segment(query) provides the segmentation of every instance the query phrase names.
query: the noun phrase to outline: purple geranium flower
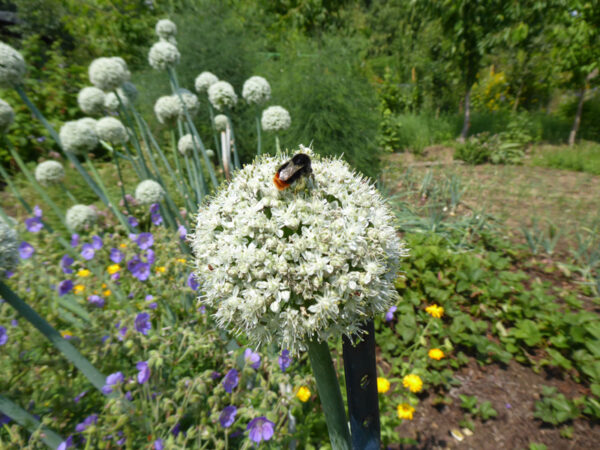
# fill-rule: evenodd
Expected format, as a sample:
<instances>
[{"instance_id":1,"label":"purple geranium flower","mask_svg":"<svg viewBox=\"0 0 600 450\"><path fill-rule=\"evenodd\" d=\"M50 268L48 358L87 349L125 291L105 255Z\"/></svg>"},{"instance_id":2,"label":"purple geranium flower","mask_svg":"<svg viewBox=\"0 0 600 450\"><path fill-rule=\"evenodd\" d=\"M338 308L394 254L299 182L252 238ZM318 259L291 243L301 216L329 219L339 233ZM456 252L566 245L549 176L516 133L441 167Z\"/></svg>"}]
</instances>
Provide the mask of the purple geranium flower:
<instances>
[{"instance_id":1,"label":"purple geranium flower","mask_svg":"<svg viewBox=\"0 0 600 450\"><path fill-rule=\"evenodd\" d=\"M154 441L154 450L163 450L164 448L164 442L162 439L158 439Z\"/></svg>"},{"instance_id":2,"label":"purple geranium flower","mask_svg":"<svg viewBox=\"0 0 600 450\"><path fill-rule=\"evenodd\" d=\"M188 276L187 280L187 284L192 290L196 291L198 288L198 282L197 282L193 273L193 272Z\"/></svg>"},{"instance_id":3,"label":"purple geranium flower","mask_svg":"<svg viewBox=\"0 0 600 450\"><path fill-rule=\"evenodd\" d=\"M37 233L42 230L43 226L43 224L40 218L38 217L32 217L34 218L29 218L25 220L25 224L28 232Z\"/></svg>"},{"instance_id":4,"label":"purple geranium flower","mask_svg":"<svg viewBox=\"0 0 600 450\"><path fill-rule=\"evenodd\" d=\"M278 359L279 365L282 371L283 372L284 372L288 369L292 362L292 359L291 359L289 350L285 349L284 349Z\"/></svg>"},{"instance_id":5,"label":"purple geranium flower","mask_svg":"<svg viewBox=\"0 0 600 450\"><path fill-rule=\"evenodd\" d=\"M148 335L148 333L152 328L150 320L150 316L147 312L142 312L137 315L135 319L135 329L144 335Z\"/></svg>"},{"instance_id":6,"label":"purple geranium flower","mask_svg":"<svg viewBox=\"0 0 600 450\"><path fill-rule=\"evenodd\" d=\"M126 336L128 329L125 325L118 330L119 335L118 336L119 341L123 341L125 336Z\"/></svg>"},{"instance_id":7,"label":"purple geranium flower","mask_svg":"<svg viewBox=\"0 0 600 450\"><path fill-rule=\"evenodd\" d=\"M7 329L2 326L0 326L0 346L1 346L5 345L8 340L8 335L6 330Z\"/></svg>"},{"instance_id":8,"label":"purple geranium flower","mask_svg":"<svg viewBox=\"0 0 600 450\"><path fill-rule=\"evenodd\" d=\"M111 261L117 264L121 262L124 258L124 254L119 249L115 248L111 248L110 253L110 257Z\"/></svg>"},{"instance_id":9,"label":"purple geranium flower","mask_svg":"<svg viewBox=\"0 0 600 450\"><path fill-rule=\"evenodd\" d=\"M136 278L141 281L145 281L149 278L150 274L150 264L141 262L138 262L131 270L133 276Z\"/></svg>"},{"instance_id":10,"label":"purple geranium flower","mask_svg":"<svg viewBox=\"0 0 600 450\"><path fill-rule=\"evenodd\" d=\"M159 213L160 207L159 203L152 203L150 207L150 212L151 214L155 214Z\"/></svg>"},{"instance_id":11,"label":"purple geranium flower","mask_svg":"<svg viewBox=\"0 0 600 450\"><path fill-rule=\"evenodd\" d=\"M254 419L248 424L247 429L249 432L249 436L251 440L258 444L263 440L267 441L271 439L274 433L274 428L275 424L263 416Z\"/></svg>"},{"instance_id":12,"label":"purple geranium flower","mask_svg":"<svg viewBox=\"0 0 600 450\"><path fill-rule=\"evenodd\" d=\"M69 267L73 264L74 260L68 255L66 254L61 258L60 265L61 268L64 274L69 274L73 273L73 270Z\"/></svg>"},{"instance_id":13,"label":"purple geranium flower","mask_svg":"<svg viewBox=\"0 0 600 450\"><path fill-rule=\"evenodd\" d=\"M92 244L91 244L95 251L96 250L100 250L103 246L103 242L101 238L99 236L95 235L92 238Z\"/></svg>"},{"instance_id":14,"label":"purple geranium flower","mask_svg":"<svg viewBox=\"0 0 600 450\"><path fill-rule=\"evenodd\" d=\"M69 448L74 446L73 437L71 436L69 436L66 440L61 443L57 448L57 450L65 450Z\"/></svg>"},{"instance_id":15,"label":"purple geranium flower","mask_svg":"<svg viewBox=\"0 0 600 450\"><path fill-rule=\"evenodd\" d=\"M142 232L144 233L140 233L138 237L136 242L140 248L140 249L145 250L149 249L153 245L154 241L153 234L148 232Z\"/></svg>"},{"instance_id":16,"label":"purple geranium flower","mask_svg":"<svg viewBox=\"0 0 600 450\"><path fill-rule=\"evenodd\" d=\"M87 299L89 303L99 308L101 308L105 305L105 301L104 298L94 294L95 295L90 295Z\"/></svg>"},{"instance_id":17,"label":"purple geranium flower","mask_svg":"<svg viewBox=\"0 0 600 450\"><path fill-rule=\"evenodd\" d=\"M75 233L71 235L71 246L74 248L78 246L79 244L79 235Z\"/></svg>"},{"instance_id":18,"label":"purple geranium flower","mask_svg":"<svg viewBox=\"0 0 600 450\"><path fill-rule=\"evenodd\" d=\"M27 259L31 258L35 251L34 247L28 243L24 241L20 244L19 249L19 255L21 259Z\"/></svg>"},{"instance_id":19,"label":"purple geranium flower","mask_svg":"<svg viewBox=\"0 0 600 450\"><path fill-rule=\"evenodd\" d=\"M145 361L141 361L136 364L136 368L137 368L139 372L137 376L137 379L139 384L143 384L147 382L150 377L151 374L150 369L147 362Z\"/></svg>"},{"instance_id":20,"label":"purple geranium flower","mask_svg":"<svg viewBox=\"0 0 600 450\"><path fill-rule=\"evenodd\" d=\"M145 259L147 263L151 265L152 264L155 262L155 252L151 249L149 249L147 250L141 254L142 259Z\"/></svg>"},{"instance_id":21,"label":"purple geranium flower","mask_svg":"<svg viewBox=\"0 0 600 450\"><path fill-rule=\"evenodd\" d=\"M187 230L185 226L183 225L179 225L178 230L179 238L183 240L184 239L186 239L187 234Z\"/></svg>"},{"instance_id":22,"label":"purple geranium flower","mask_svg":"<svg viewBox=\"0 0 600 450\"><path fill-rule=\"evenodd\" d=\"M90 425L95 424L97 423L98 419L98 415L96 414L91 414L91 415L87 417L84 421L80 423L76 426L75 431L80 433L86 430Z\"/></svg>"},{"instance_id":23,"label":"purple geranium flower","mask_svg":"<svg viewBox=\"0 0 600 450\"><path fill-rule=\"evenodd\" d=\"M59 296L62 296L70 292L73 288L73 282L70 280L62 280L58 285L58 292Z\"/></svg>"},{"instance_id":24,"label":"purple geranium flower","mask_svg":"<svg viewBox=\"0 0 600 450\"><path fill-rule=\"evenodd\" d=\"M151 215L151 222L152 220L153 225L158 226L162 224L163 223L163 219L160 213L156 213Z\"/></svg>"},{"instance_id":25,"label":"purple geranium flower","mask_svg":"<svg viewBox=\"0 0 600 450\"><path fill-rule=\"evenodd\" d=\"M33 213L35 217L40 218L42 217L43 213L41 208L37 205L35 205L33 209Z\"/></svg>"},{"instance_id":26,"label":"purple geranium flower","mask_svg":"<svg viewBox=\"0 0 600 450\"><path fill-rule=\"evenodd\" d=\"M391 306L387 312L385 316L385 321L388 322L393 320L395 311L397 310L397 307L395 306Z\"/></svg>"},{"instance_id":27,"label":"purple geranium flower","mask_svg":"<svg viewBox=\"0 0 600 450\"><path fill-rule=\"evenodd\" d=\"M237 414L237 409L235 406L231 405L226 407L225 407L221 414L220 415L219 420L221 424L222 427L227 428L231 426L234 423L236 414Z\"/></svg>"},{"instance_id":28,"label":"purple geranium flower","mask_svg":"<svg viewBox=\"0 0 600 450\"><path fill-rule=\"evenodd\" d=\"M93 245L91 244L85 243L87 244L83 244L82 248L81 255L84 259L89 260L93 259L95 255L95 249Z\"/></svg>"},{"instance_id":29,"label":"purple geranium flower","mask_svg":"<svg viewBox=\"0 0 600 450\"><path fill-rule=\"evenodd\" d=\"M86 390L79 394L74 398L74 402L77 403L86 395L88 391Z\"/></svg>"},{"instance_id":30,"label":"purple geranium flower","mask_svg":"<svg viewBox=\"0 0 600 450\"><path fill-rule=\"evenodd\" d=\"M239 379L238 371L235 369L231 369L225 376L222 383L224 388L227 393L232 393L233 389L238 385Z\"/></svg>"},{"instance_id":31,"label":"purple geranium flower","mask_svg":"<svg viewBox=\"0 0 600 450\"><path fill-rule=\"evenodd\" d=\"M260 366L261 359L259 354L258 353L253 351L249 348L247 348L244 353L244 357L246 364L249 364L253 369L257 370Z\"/></svg>"},{"instance_id":32,"label":"purple geranium flower","mask_svg":"<svg viewBox=\"0 0 600 450\"><path fill-rule=\"evenodd\" d=\"M102 389L103 394L109 394L113 392L113 387L123 382L124 378L123 374L119 371L112 374L106 377L105 385Z\"/></svg>"},{"instance_id":33,"label":"purple geranium flower","mask_svg":"<svg viewBox=\"0 0 600 450\"><path fill-rule=\"evenodd\" d=\"M138 220L133 216L128 216L127 220L128 220L129 225L132 227L137 227L139 224Z\"/></svg>"}]
</instances>

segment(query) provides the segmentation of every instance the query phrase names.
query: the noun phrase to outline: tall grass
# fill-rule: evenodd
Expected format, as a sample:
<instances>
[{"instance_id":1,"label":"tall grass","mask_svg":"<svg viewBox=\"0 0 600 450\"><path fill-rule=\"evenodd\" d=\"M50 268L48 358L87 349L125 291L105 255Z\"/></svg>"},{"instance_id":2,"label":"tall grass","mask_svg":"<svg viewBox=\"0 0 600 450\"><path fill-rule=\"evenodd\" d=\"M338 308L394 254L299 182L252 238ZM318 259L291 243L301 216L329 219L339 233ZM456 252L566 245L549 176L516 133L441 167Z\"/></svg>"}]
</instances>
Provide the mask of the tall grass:
<instances>
[{"instance_id":1,"label":"tall grass","mask_svg":"<svg viewBox=\"0 0 600 450\"><path fill-rule=\"evenodd\" d=\"M543 146L539 147L532 159L532 163L537 166L571 170L600 175L600 144L589 142L583 142L572 147L565 147Z\"/></svg>"}]
</instances>

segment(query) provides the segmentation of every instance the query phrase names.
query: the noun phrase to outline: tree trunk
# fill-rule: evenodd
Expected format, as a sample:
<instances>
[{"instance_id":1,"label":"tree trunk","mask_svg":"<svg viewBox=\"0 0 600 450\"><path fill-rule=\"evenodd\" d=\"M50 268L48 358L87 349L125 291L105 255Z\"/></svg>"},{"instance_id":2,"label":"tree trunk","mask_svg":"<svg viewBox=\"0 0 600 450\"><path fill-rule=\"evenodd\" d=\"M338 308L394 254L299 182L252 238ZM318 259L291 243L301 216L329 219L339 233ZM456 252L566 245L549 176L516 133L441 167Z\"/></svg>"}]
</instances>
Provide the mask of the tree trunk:
<instances>
[{"instance_id":1,"label":"tree trunk","mask_svg":"<svg viewBox=\"0 0 600 450\"><path fill-rule=\"evenodd\" d=\"M460 142L464 142L467 136L470 125L470 115L471 117L470 103L471 87L469 87L465 95L464 110L464 121L462 130L460 136L458 140Z\"/></svg>"},{"instance_id":2,"label":"tree trunk","mask_svg":"<svg viewBox=\"0 0 600 450\"><path fill-rule=\"evenodd\" d=\"M581 119L582 112L584 100L585 99L586 87L587 81L580 91L580 96L579 100L576 114L573 126L570 132L568 142L569 146L574 145L576 137L577 132L579 128Z\"/></svg>"},{"instance_id":3,"label":"tree trunk","mask_svg":"<svg viewBox=\"0 0 600 450\"><path fill-rule=\"evenodd\" d=\"M525 81L521 80L518 90L516 94L515 102L513 105L513 111L515 111L516 112L518 108L520 100L520 97L522 93L524 82Z\"/></svg>"}]
</instances>

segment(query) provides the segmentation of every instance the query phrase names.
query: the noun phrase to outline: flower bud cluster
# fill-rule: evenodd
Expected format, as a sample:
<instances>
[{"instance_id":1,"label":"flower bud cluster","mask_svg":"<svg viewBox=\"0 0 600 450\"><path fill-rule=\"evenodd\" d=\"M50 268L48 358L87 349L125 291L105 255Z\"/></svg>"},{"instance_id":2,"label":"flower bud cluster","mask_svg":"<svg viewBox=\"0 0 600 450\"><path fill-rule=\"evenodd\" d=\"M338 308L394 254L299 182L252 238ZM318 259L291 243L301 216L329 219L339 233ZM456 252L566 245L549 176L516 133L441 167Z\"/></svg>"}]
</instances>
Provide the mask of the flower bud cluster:
<instances>
[{"instance_id":1,"label":"flower bud cluster","mask_svg":"<svg viewBox=\"0 0 600 450\"><path fill-rule=\"evenodd\" d=\"M75 231L82 231L94 225L97 220L97 215L94 209L86 205L79 204L73 206L66 212L65 221L69 228Z\"/></svg>"},{"instance_id":2,"label":"flower bud cluster","mask_svg":"<svg viewBox=\"0 0 600 450\"><path fill-rule=\"evenodd\" d=\"M53 160L49 160L41 163L36 167L35 172L35 177L38 182L43 186L47 186L61 182L65 176L65 171L63 166L58 162Z\"/></svg>"}]
</instances>

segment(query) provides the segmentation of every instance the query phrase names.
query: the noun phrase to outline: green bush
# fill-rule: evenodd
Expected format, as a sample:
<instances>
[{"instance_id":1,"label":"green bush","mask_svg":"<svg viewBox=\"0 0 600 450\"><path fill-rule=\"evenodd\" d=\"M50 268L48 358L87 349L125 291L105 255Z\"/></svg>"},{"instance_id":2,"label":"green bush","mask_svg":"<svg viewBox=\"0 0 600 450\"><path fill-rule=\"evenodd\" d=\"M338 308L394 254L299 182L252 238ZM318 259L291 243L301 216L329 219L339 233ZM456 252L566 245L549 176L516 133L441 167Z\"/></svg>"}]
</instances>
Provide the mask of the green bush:
<instances>
[{"instance_id":1,"label":"green bush","mask_svg":"<svg viewBox=\"0 0 600 450\"><path fill-rule=\"evenodd\" d=\"M600 176L600 145L590 142L584 142L571 147L552 147L550 146L540 147L533 158L533 164L537 166L571 170L590 173Z\"/></svg>"}]
</instances>

